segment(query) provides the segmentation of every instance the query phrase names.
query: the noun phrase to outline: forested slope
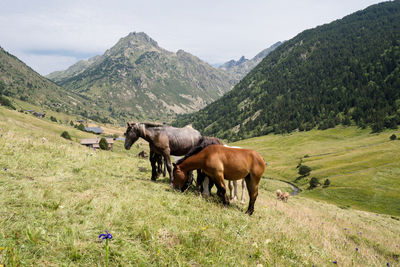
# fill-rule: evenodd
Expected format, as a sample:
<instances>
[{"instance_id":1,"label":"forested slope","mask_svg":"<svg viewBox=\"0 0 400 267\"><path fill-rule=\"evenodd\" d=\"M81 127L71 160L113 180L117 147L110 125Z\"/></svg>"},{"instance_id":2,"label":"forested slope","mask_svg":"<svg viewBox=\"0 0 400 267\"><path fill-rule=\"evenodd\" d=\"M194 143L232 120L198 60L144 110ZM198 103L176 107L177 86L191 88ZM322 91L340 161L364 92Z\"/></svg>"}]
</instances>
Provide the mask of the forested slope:
<instances>
[{"instance_id":1,"label":"forested slope","mask_svg":"<svg viewBox=\"0 0 400 267\"><path fill-rule=\"evenodd\" d=\"M205 134L214 135L232 140L267 134L271 132L282 133L297 130L307 130L317 127L321 129L331 128L338 124L355 124L361 126L371 125L375 132L385 128L396 128L400 121L400 1L392 1L371 6L366 9L347 16L340 20L305 31L283 44L270 54L233 89L222 98L196 113L180 117L175 124L180 125L191 123Z\"/></svg>"}]
</instances>

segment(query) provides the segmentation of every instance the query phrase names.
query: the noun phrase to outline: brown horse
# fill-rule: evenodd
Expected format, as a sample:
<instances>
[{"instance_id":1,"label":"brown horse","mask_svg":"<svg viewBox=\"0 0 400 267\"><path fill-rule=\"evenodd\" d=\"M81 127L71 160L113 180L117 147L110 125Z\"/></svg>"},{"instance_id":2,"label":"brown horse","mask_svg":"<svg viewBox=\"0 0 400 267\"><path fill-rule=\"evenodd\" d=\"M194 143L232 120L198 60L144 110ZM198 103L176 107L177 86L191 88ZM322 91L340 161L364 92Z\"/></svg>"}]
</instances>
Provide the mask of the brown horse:
<instances>
[{"instance_id":1,"label":"brown horse","mask_svg":"<svg viewBox=\"0 0 400 267\"><path fill-rule=\"evenodd\" d=\"M226 206L229 202L226 192L226 188L224 180L236 180L245 179L250 199L248 208L246 213L250 215L254 212L254 204L258 195L258 185L265 168L265 163L263 159L255 150L227 147L220 145L209 145L200 152L188 158L179 164L174 164L173 177L174 175L173 183L175 188L182 190L189 177L188 172L197 169L201 169L214 182L218 189L218 194Z\"/></svg>"},{"instance_id":2,"label":"brown horse","mask_svg":"<svg viewBox=\"0 0 400 267\"><path fill-rule=\"evenodd\" d=\"M154 152L164 157L166 167L170 177L170 184L172 184L171 162L170 155L178 156L182 156L189 152L191 148L198 144L198 143L201 138L201 134L196 130L191 127L177 128L161 124L149 123L129 123L125 135L125 149L129 150L134 143L140 138L142 138L149 142L150 148L150 159L152 166L152 175L151 179L155 180L157 176L156 162L152 156Z\"/></svg>"}]
</instances>

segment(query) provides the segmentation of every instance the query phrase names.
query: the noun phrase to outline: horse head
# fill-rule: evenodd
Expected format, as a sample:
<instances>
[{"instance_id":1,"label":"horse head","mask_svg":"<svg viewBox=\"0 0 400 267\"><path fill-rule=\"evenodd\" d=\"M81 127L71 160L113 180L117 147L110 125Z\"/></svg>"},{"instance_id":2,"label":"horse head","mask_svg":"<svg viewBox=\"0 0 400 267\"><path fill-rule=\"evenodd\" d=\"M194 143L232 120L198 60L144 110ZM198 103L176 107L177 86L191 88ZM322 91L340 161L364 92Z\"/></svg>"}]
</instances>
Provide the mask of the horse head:
<instances>
[{"instance_id":1,"label":"horse head","mask_svg":"<svg viewBox=\"0 0 400 267\"><path fill-rule=\"evenodd\" d=\"M173 176L172 183L174 188L178 190L185 191L188 187L189 186L188 181L189 179L188 174L181 170L180 166L174 163L173 164Z\"/></svg>"},{"instance_id":2,"label":"horse head","mask_svg":"<svg viewBox=\"0 0 400 267\"><path fill-rule=\"evenodd\" d=\"M125 137L125 142L124 146L126 150L129 150L133 144L134 143L137 141L140 136L139 133L139 128L138 123L129 123L128 121L127 125L127 129L124 135Z\"/></svg>"}]
</instances>

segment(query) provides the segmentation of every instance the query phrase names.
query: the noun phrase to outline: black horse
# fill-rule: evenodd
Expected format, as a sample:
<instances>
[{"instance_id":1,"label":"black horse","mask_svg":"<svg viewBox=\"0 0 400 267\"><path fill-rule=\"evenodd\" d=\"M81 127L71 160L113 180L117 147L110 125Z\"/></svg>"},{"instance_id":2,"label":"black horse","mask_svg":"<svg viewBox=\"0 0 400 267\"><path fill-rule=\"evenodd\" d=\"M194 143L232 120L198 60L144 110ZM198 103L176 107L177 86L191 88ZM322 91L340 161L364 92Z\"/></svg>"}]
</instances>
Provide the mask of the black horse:
<instances>
[{"instance_id":1,"label":"black horse","mask_svg":"<svg viewBox=\"0 0 400 267\"><path fill-rule=\"evenodd\" d=\"M129 150L134 142L141 138L145 139L150 144L150 154L155 153L161 155L164 159L170 179L170 184L172 184L172 175L171 171L172 169L170 155L179 156L186 155L192 148L198 144L202 136L198 131L189 126L182 128L177 128L161 124L151 123L129 123L125 135L125 149ZM154 180L157 178L156 162L151 160L154 157L150 156L150 159L152 165L152 175L151 179Z\"/></svg>"}]
</instances>

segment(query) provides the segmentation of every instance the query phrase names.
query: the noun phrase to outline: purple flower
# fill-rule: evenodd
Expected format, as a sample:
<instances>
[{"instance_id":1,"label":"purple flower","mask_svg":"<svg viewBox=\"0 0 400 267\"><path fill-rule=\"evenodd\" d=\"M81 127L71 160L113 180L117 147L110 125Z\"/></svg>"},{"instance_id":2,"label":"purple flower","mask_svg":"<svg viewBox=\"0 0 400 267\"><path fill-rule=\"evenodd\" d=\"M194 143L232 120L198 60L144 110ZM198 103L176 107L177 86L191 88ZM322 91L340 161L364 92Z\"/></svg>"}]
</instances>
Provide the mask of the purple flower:
<instances>
[{"instance_id":1,"label":"purple flower","mask_svg":"<svg viewBox=\"0 0 400 267\"><path fill-rule=\"evenodd\" d=\"M335 261L333 261L334 264L338 264L337 263L336 259Z\"/></svg>"},{"instance_id":2,"label":"purple flower","mask_svg":"<svg viewBox=\"0 0 400 267\"><path fill-rule=\"evenodd\" d=\"M100 241L103 241L105 239L112 239L112 235L106 231L107 234L101 234L100 233L99 238L103 239Z\"/></svg>"},{"instance_id":3,"label":"purple flower","mask_svg":"<svg viewBox=\"0 0 400 267\"><path fill-rule=\"evenodd\" d=\"M7 171L7 168L4 168L4 171Z\"/></svg>"},{"instance_id":4,"label":"purple flower","mask_svg":"<svg viewBox=\"0 0 400 267\"><path fill-rule=\"evenodd\" d=\"M390 267L390 263L388 261L386 265L386 266Z\"/></svg>"},{"instance_id":5,"label":"purple flower","mask_svg":"<svg viewBox=\"0 0 400 267\"><path fill-rule=\"evenodd\" d=\"M359 251L359 249L357 248L354 249L357 251Z\"/></svg>"},{"instance_id":6,"label":"purple flower","mask_svg":"<svg viewBox=\"0 0 400 267\"><path fill-rule=\"evenodd\" d=\"M344 230L347 230L347 228L344 228Z\"/></svg>"}]
</instances>

